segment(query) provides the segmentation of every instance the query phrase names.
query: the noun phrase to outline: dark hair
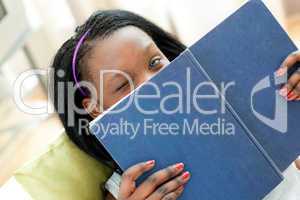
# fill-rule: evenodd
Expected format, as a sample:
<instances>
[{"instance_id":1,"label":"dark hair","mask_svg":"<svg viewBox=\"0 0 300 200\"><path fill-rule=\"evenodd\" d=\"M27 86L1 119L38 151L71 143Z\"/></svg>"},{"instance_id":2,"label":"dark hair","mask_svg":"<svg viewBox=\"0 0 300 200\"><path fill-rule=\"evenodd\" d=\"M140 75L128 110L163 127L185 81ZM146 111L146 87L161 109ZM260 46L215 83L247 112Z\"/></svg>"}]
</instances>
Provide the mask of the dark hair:
<instances>
[{"instance_id":1,"label":"dark hair","mask_svg":"<svg viewBox=\"0 0 300 200\"><path fill-rule=\"evenodd\" d=\"M54 69L54 81L53 100L56 110L58 110L58 103L64 102L64 112L59 112L59 117L62 122L69 137L79 148L98 160L108 163L112 161L112 159L94 135L84 132L79 131L79 119L86 119L91 122L92 118L87 114L81 114L74 112L74 126L68 125L68 120L70 116L68 114L68 93L67 84L64 85L63 94L59 94L58 87L58 82L62 83L74 83L75 85L72 75L72 58L75 47L81 36L91 29L85 40L90 41L108 36L115 31L126 26L134 26L141 29L151 37L158 47L170 61L176 58L186 47L174 37L157 26L144 18L131 12L120 10L108 10L106 11L97 11L82 25L76 28L75 35L64 43L55 56L52 66ZM79 80L82 75L80 70L82 66L81 62L79 62L89 49L85 41L80 48L76 62L79 73L78 76ZM81 102L84 98L79 91L75 91L75 104L78 108L82 108ZM64 77L58 75L59 70L64 70ZM65 98L63 102L61 98Z\"/></svg>"}]
</instances>

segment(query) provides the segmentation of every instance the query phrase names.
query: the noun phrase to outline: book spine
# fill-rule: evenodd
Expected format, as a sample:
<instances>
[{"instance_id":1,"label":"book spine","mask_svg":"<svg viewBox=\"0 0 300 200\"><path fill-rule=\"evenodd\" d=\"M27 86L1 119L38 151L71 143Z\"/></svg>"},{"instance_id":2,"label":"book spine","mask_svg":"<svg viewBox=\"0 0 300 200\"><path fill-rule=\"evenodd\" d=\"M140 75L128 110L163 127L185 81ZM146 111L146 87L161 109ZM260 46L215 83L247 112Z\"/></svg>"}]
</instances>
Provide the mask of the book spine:
<instances>
[{"instance_id":1,"label":"book spine","mask_svg":"<svg viewBox=\"0 0 300 200\"><path fill-rule=\"evenodd\" d=\"M275 163L270 156L259 142L254 136L251 132L249 128L247 126L239 116L237 112L235 110L218 89L218 93L224 102L227 110L232 114L234 118L243 129L252 143L256 146L263 156L282 180L284 178L279 168ZM216 84L214 82L207 72L206 72L202 66L193 54L189 49L186 49L183 54L189 58L190 60L194 65L192 66L196 66L197 70L202 74L210 81L214 84ZM216 88L218 88L216 85Z\"/></svg>"}]
</instances>

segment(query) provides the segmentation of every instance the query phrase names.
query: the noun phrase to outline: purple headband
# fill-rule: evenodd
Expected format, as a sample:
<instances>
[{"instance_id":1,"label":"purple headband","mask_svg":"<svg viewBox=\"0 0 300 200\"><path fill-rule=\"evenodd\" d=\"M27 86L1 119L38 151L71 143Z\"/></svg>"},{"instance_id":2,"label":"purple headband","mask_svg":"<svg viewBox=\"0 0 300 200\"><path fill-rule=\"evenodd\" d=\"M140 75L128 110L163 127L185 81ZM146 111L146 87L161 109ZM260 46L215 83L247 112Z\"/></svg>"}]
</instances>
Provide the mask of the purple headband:
<instances>
[{"instance_id":1,"label":"purple headband","mask_svg":"<svg viewBox=\"0 0 300 200\"><path fill-rule=\"evenodd\" d=\"M86 92L85 90L84 92L84 89L80 87L78 78L77 78L76 61L77 55L80 47L91 30L92 29L88 29L86 33L83 35L82 35L80 39L76 45L73 55L72 64L72 68L73 78L75 82L76 88L77 86L80 92L83 96L88 96Z\"/></svg>"}]
</instances>

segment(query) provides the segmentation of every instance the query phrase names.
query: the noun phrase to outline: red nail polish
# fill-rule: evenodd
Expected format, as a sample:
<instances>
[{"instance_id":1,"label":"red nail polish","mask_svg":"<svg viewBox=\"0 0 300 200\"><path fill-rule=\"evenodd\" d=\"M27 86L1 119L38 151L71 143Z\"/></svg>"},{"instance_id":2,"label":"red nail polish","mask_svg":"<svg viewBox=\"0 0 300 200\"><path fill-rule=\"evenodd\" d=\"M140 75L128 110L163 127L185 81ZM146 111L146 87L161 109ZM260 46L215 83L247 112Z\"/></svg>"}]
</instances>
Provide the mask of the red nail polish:
<instances>
[{"instance_id":1,"label":"red nail polish","mask_svg":"<svg viewBox=\"0 0 300 200\"><path fill-rule=\"evenodd\" d=\"M288 95L287 98L288 96L288 100L292 100L295 96L295 94L292 90Z\"/></svg>"},{"instance_id":2,"label":"red nail polish","mask_svg":"<svg viewBox=\"0 0 300 200\"><path fill-rule=\"evenodd\" d=\"M186 180L190 178L190 173L188 172L184 172L182 175L182 179L185 180Z\"/></svg>"},{"instance_id":3,"label":"red nail polish","mask_svg":"<svg viewBox=\"0 0 300 200\"><path fill-rule=\"evenodd\" d=\"M184 164L183 163L179 163L175 165L175 168L178 170L182 170L184 168Z\"/></svg>"},{"instance_id":4,"label":"red nail polish","mask_svg":"<svg viewBox=\"0 0 300 200\"><path fill-rule=\"evenodd\" d=\"M147 165L153 165L155 162L155 160L149 160L151 161L147 161L146 164Z\"/></svg>"},{"instance_id":5,"label":"red nail polish","mask_svg":"<svg viewBox=\"0 0 300 200\"><path fill-rule=\"evenodd\" d=\"M296 100L298 96L295 94L292 96L291 96L289 100L292 101Z\"/></svg>"}]
</instances>

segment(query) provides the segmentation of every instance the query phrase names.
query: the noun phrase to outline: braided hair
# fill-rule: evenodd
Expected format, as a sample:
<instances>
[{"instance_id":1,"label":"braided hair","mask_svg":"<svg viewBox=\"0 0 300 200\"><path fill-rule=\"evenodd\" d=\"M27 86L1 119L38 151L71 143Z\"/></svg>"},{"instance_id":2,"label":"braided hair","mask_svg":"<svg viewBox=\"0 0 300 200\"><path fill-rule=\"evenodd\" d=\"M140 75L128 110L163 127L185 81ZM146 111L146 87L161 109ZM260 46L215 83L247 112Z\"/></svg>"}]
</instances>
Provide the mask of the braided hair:
<instances>
[{"instance_id":1,"label":"braided hair","mask_svg":"<svg viewBox=\"0 0 300 200\"><path fill-rule=\"evenodd\" d=\"M59 117L70 139L81 149L99 161L106 163L114 163L108 153L94 135L89 134L88 130L79 130L80 128L78 123L80 119L84 119L91 121L92 119L88 113L85 114L74 112L74 124L70 125L68 122L69 118L71 117L69 113L68 99L70 92L67 86L69 84L64 84L63 90L58 90L59 83L70 83L75 84L72 74L72 58L75 47L82 35L89 31L89 33L80 48L76 59L76 63L78 72L78 79L81 80L86 76L82 76L88 68L84 63L84 56L89 52L92 47L92 43L97 39L103 39L122 27L130 26L134 26L142 30L150 36L158 47L170 61L176 58L186 47L174 37L151 22L140 16L130 12L121 10L108 10L104 11L98 11L91 15L84 24L76 28L74 36L66 41L61 47L56 54L52 65L53 71L53 95L52 95L54 106L57 111L59 110L59 103L63 103L63 112L58 112ZM72 97L77 108L83 108L82 103L84 96L77 90L74 97ZM58 71L64 71L63 77Z\"/></svg>"}]
</instances>

